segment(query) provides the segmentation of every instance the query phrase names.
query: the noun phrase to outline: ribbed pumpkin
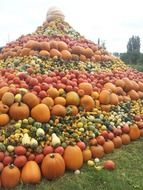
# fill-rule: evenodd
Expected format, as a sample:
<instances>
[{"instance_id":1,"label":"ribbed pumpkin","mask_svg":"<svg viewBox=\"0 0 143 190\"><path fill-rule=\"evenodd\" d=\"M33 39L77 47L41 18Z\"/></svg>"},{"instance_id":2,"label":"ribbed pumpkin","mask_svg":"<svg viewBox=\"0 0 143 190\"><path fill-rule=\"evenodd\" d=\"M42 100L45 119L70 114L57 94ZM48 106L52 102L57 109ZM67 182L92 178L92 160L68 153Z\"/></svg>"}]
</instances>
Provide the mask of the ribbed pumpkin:
<instances>
[{"instance_id":1,"label":"ribbed pumpkin","mask_svg":"<svg viewBox=\"0 0 143 190\"><path fill-rule=\"evenodd\" d=\"M140 131L137 125L136 124L132 124L131 126L130 124L130 128L129 135L131 140L135 140L139 138L140 136Z\"/></svg>"},{"instance_id":2,"label":"ribbed pumpkin","mask_svg":"<svg viewBox=\"0 0 143 190\"><path fill-rule=\"evenodd\" d=\"M105 83L103 87L104 89L111 90L113 92L115 92L116 88L117 87L113 84L109 82L107 83Z\"/></svg>"},{"instance_id":3,"label":"ribbed pumpkin","mask_svg":"<svg viewBox=\"0 0 143 190\"><path fill-rule=\"evenodd\" d=\"M104 155L104 151L103 146L99 145L95 145L97 146L91 146L90 148L92 155L93 158L102 158Z\"/></svg>"},{"instance_id":4,"label":"ribbed pumpkin","mask_svg":"<svg viewBox=\"0 0 143 190\"><path fill-rule=\"evenodd\" d=\"M83 82L79 84L79 89L80 89L84 90L84 94L87 95L91 95L93 91L93 88L91 84L87 82Z\"/></svg>"},{"instance_id":5,"label":"ribbed pumpkin","mask_svg":"<svg viewBox=\"0 0 143 190\"><path fill-rule=\"evenodd\" d=\"M87 58L91 58L94 54L93 50L90 48L85 48L84 50L84 54Z\"/></svg>"},{"instance_id":6,"label":"ribbed pumpkin","mask_svg":"<svg viewBox=\"0 0 143 190\"><path fill-rule=\"evenodd\" d=\"M38 165L35 161L27 161L27 162L22 169L21 175L21 179L24 184L36 184L40 182L41 178L41 173L40 169Z\"/></svg>"},{"instance_id":7,"label":"ribbed pumpkin","mask_svg":"<svg viewBox=\"0 0 143 190\"><path fill-rule=\"evenodd\" d=\"M39 55L44 56L48 56L49 58L50 54L49 52L45 50L41 50L39 53Z\"/></svg>"},{"instance_id":8,"label":"ribbed pumpkin","mask_svg":"<svg viewBox=\"0 0 143 190\"><path fill-rule=\"evenodd\" d=\"M6 188L13 188L19 184L20 180L20 171L17 167L13 165L11 165L4 167L4 169L2 170L1 177L1 182L3 187Z\"/></svg>"},{"instance_id":9,"label":"ribbed pumpkin","mask_svg":"<svg viewBox=\"0 0 143 190\"><path fill-rule=\"evenodd\" d=\"M45 106L47 105L40 103L42 104L39 104L32 108L31 113L31 115L36 121L44 123L44 122L48 122L50 118L50 112L48 106Z\"/></svg>"},{"instance_id":10,"label":"ribbed pumpkin","mask_svg":"<svg viewBox=\"0 0 143 190\"><path fill-rule=\"evenodd\" d=\"M122 79L118 79L115 81L115 85L118 87L124 88L125 84L125 83Z\"/></svg>"},{"instance_id":11,"label":"ribbed pumpkin","mask_svg":"<svg viewBox=\"0 0 143 190\"><path fill-rule=\"evenodd\" d=\"M9 122L9 115L7 114L0 114L0 126L3 126L8 124Z\"/></svg>"},{"instance_id":12,"label":"ribbed pumpkin","mask_svg":"<svg viewBox=\"0 0 143 190\"><path fill-rule=\"evenodd\" d=\"M114 137L112 141L113 141L115 148L120 148L122 145L122 140L120 136L115 136L117 137Z\"/></svg>"},{"instance_id":13,"label":"ribbed pumpkin","mask_svg":"<svg viewBox=\"0 0 143 190\"><path fill-rule=\"evenodd\" d=\"M76 170L81 168L83 164L83 156L80 148L78 146L74 145L76 146L73 146L70 145L66 147L64 153L63 157L65 162L66 168L70 170Z\"/></svg>"},{"instance_id":14,"label":"ribbed pumpkin","mask_svg":"<svg viewBox=\"0 0 143 190\"><path fill-rule=\"evenodd\" d=\"M110 140L106 141L103 145L104 151L106 153L110 153L114 151L114 143Z\"/></svg>"},{"instance_id":15,"label":"ribbed pumpkin","mask_svg":"<svg viewBox=\"0 0 143 190\"><path fill-rule=\"evenodd\" d=\"M67 93L66 96L66 104L69 105L73 105L78 106L80 102L80 100L79 96L76 92L72 91L71 91Z\"/></svg>"},{"instance_id":16,"label":"ribbed pumpkin","mask_svg":"<svg viewBox=\"0 0 143 190\"><path fill-rule=\"evenodd\" d=\"M29 48L35 50L40 49L40 43L34 40L29 40L25 45L24 47Z\"/></svg>"},{"instance_id":17,"label":"ribbed pumpkin","mask_svg":"<svg viewBox=\"0 0 143 190\"><path fill-rule=\"evenodd\" d=\"M12 105L11 106L9 110L9 114L11 118L17 121L18 120L19 120L23 119L28 118L30 113L29 108L26 104L22 103L15 103Z\"/></svg>"},{"instance_id":18,"label":"ribbed pumpkin","mask_svg":"<svg viewBox=\"0 0 143 190\"><path fill-rule=\"evenodd\" d=\"M50 97L46 97L42 99L41 103L42 103L48 106L50 110L54 105L54 100Z\"/></svg>"},{"instance_id":19,"label":"ribbed pumpkin","mask_svg":"<svg viewBox=\"0 0 143 190\"><path fill-rule=\"evenodd\" d=\"M99 95L99 100L101 104L105 104L106 105L110 103L110 97L111 93L107 90L102 90Z\"/></svg>"},{"instance_id":20,"label":"ribbed pumpkin","mask_svg":"<svg viewBox=\"0 0 143 190\"><path fill-rule=\"evenodd\" d=\"M80 101L80 105L86 110L84 111L93 111L91 110L95 107L95 103L92 97L88 95L84 95L81 99Z\"/></svg>"},{"instance_id":21,"label":"ribbed pumpkin","mask_svg":"<svg viewBox=\"0 0 143 190\"><path fill-rule=\"evenodd\" d=\"M131 90L132 90L133 86L131 80L130 80L127 78L123 78L124 84L125 82L124 88L123 88L125 92L127 92Z\"/></svg>"},{"instance_id":22,"label":"ribbed pumpkin","mask_svg":"<svg viewBox=\"0 0 143 190\"><path fill-rule=\"evenodd\" d=\"M50 51L50 55L52 58L57 57L61 57L61 53L56 49L51 49Z\"/></svg>"},{"instance_id":23,"label":"ribbed pumpkin","mask_svg":"<svg viewBox=\"0 0 143 190\"><path fill-rule=\"evenodd\" d=\"M8 106L11 106L14 102L14 94L10 92L8 92L4 93L4 95L2 97L2 103Z\"/></svg>"},{"instance_id":24,"label":"ribbed pumpkin","mask_svg":"<svg viewBox=\"0 0 143 190\"><path fill-rule=\"evenodd\" d=\"M68 45L66 43L62 41L58 41L57 43L59 52L60 51L69 49L68 48Z\"/></svg>"},{"instance_id":25,"label":"ribbed pumpkin","mask_svg":"<svg viewBox=\"0 0 143 190\"><path fill-rule=\"evenodd\" d=\"M111 93L110 98L110 104L113 105L118 105L119 101L118 97L115 93Z\"/></svg>"},{"instance_id":26,"label":"ribbed pumpkin","mask_svg":"<svg viewBox=\"0 0 143 190\"><path fill-rule=\"evenodd\" d=\"M67 50L63 50L62 49L61 54L62 59L67 60L71 60L72 58L72 57L71 53Z\"/></svg>"},{"instance_id":27,"label":"ribbed pumpkin","mask_svg":"<svg viewBox=\"0 0 143 190\"><path fill-rule=\"evenodd\" d=\"M40 48L41 50L45 50L49 51L50 50L50 46L49 42L40 42Z\"/></svg>"},{"instance_id":28,"label":"ribbed pumpkin","mask_svg":"<svg viewBox=\"0 0 143 190\"><path fill-rule=\"evenodd\" d=\"M126 145L130 143L131 139L130 141L130 136L127 134L123 134L121 135L122 143L122 144Z\"/></svg>"},{"instance_id":29,"label":"ribbed pumpkin","mask_svg":"<svg viewBox=\"0 0 143 190\"><path fill-rule=\"evenodd\" d=\"M65 171L65 163L63 158L60 154L56 153L51 153L53 154L49 154L45 156L42 162L41 167L42 174L46 179L51 180L64 175Z\"/></svg>"},{"instance_id":30,"label":"ribbed pumpkin","mask_svg":"<svg viewBox=\"0 0 143 190\"><path fill-rule=\"evenodd\" d=\"M55 116L59 116L64 117L66 114L66 108L63 106L59 104L55 105L54 105L51 110L51 115Z\"/></svg>"},{"instance_id":31,"label":"ribbed pumpkin","mask_svg":"<svg viewBox=\"0 0 143 190\"><path fill-rule=\"evenodd\" d=\"M54 40L52 40L49 42L50 48L51 49L58 49L58 42Z\"/></svg>"},{"instance_id":32,"label":"ribbed pumpkin","mask_svg":"<svg viewBox=\"0 0 143 190\"><path fill-rule=\"evenodd\" d=\"M128 93L128 94L132 100L138 100L139 98L139 94L134 90L130 90Z\"/></svg>"},{"instance_id":33,"label":"ribbed pumpkin","mask_svg":"<svg viewBox=\"0 0 143 190\"><path fill-rule=\"evenodd\" d=\"M132 89L136 91L140 90L139 89L139 86L137 82L136 81L132 81Z\"/></svg>"},{"instance_id":34,"label":"ribbed pumpkin","mask_svg":"<svg viewBox=\"0 0 143 190\"><path fill-rule=\"evenodd\" d=\"M79 54L77 55L83 54L84 56L84 50L86 50L82 47L80 46L73 46L72 49L72 54Z\"/></svg>"},{"instance_id":35,"label":"ribbed pumpkin","mask_svg":"<svg viewBox=\"0 0 143 190\"><path fill-rule=\"evenodd\" d=\"M22 101L29 106L30 109L32 109L32 108L40 103L40 102L39 98L33 93L29 92L27 93L23 96Z\"/></svg>"},{"instance_id":36,"label":"ribbed pumpkin","mask_svg":"<svg viewBox=\"0 0 143 190\"><path fill-rule=\"evenodd\" d=\"M29 55L29 54L31 50L30 48L25 48L21 49L21 54L20 52L21 56L25 56Z\"/></svg>"},{"instance_id":37,"label":"ribbed pumpkin","mask_svg":"<svg viewBox=\"0 0 143 190\"><path fill-rule=\"evenodd\" d=\"M85 162L91 159L92 158L92 154L90 149L88 148L86 148L86 149L82 151L83 157L83 161Z\"/></svg>"}]
</instances>

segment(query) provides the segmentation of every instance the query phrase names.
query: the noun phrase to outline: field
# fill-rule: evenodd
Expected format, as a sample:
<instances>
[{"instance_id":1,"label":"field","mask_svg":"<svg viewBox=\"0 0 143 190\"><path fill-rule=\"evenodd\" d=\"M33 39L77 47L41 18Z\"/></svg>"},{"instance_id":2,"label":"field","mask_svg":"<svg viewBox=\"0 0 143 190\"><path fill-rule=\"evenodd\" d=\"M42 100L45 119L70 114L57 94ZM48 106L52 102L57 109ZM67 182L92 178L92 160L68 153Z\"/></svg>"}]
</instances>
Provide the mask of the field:
<instances>
[{"instance_id":1,"label":"field","mask_svg":"<svg viewBox=\"0 0 143 190\"><path fill-rule=\"evenodd\" d=\"M140 140L132 142L131 144L122 146L122 148L118 149L115 150L114 153L106 155L101 161L105 160L110 159L114 160L116 164L116 169L113 171L100 170L100 171L95 170L95 168L89 167L85 164L83 168L81 170L81 174L77 175L75 175L71 172L67 173L61 178L60 178L55 181L49 181L43 180L38 186L21 185L14 189L17 190L34 190L32 189L39 190L74 190L72 189L79 190L95 190L93 189L100 190L143 190L143 155L142 151L143 149L143 138L140 139Z\"/></svg>"}]
</instances>

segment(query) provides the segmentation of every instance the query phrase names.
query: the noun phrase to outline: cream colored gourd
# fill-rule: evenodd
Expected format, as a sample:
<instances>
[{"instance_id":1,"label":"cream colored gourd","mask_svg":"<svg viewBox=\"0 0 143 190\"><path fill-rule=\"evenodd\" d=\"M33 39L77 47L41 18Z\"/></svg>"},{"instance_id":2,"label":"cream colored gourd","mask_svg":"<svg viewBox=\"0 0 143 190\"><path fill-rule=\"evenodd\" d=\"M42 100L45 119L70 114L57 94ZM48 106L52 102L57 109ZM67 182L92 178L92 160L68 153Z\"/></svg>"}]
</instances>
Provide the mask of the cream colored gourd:
<instances>
[{"instance_id":1,"label":"cream colored gourd","mask_svg":"<svg viewBox=\"0 0 143 190\"><path fill-rule=\"evenodd\" d=\"M28 134L26 133L25 133L22 139L22 145L24 145L29 146L30 144L30 140L31 140Z\"/></svg>"},{"instance_id":2,"label":"cream colored gourd","mask_svg":"<svg viewBox=\"0 0 143 190\"><path fill-rule=\"evenodd\" d=\"M52 144L54 147L60 145L61 143L60 139L54 132L52 135Z\"/></svg>"}]
</instances>

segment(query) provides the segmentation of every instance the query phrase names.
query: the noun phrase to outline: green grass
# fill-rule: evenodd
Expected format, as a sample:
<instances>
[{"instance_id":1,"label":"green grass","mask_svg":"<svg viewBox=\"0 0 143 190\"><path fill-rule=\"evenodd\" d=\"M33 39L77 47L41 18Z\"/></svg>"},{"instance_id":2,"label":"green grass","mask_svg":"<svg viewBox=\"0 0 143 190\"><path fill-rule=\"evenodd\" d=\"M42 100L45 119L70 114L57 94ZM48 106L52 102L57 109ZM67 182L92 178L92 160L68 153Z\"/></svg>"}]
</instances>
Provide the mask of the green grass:
<instances>
[{"instance_id":1,"label":"green grass","mask_svg":"<svg viewBox=\"0 0 143 190\"><path fill-rule=\"evenodd\" d=\"M143 64L136 64L134 65L133 63L132 65L128 65L130 66L135 69L136 69L141 72L143 72Z\"/></svg>"},{"instance_id":2,"label":"green grass","mask_svg":"<svg viewBox=\"0 0 143 190\"><path fill-rule=\"evenodd\" d=\"M102 170L98 171L93 168L89 167L85 164L83 168L81 170L81 174L77 175L75 175L71 172L66 172L66 174L62 177L54 181L50 181L44 180L38 185L34 186L30 185L21 185L15 188L15 190L143 190L143 137L141 140L135 141L128 145L124 146L121 147L123 148L117 149L114 152L114 153L106 155L102 161L104 160L111 159L115 161L116 165L116 169L113 171Z\"/></svg>"}]
</instances>

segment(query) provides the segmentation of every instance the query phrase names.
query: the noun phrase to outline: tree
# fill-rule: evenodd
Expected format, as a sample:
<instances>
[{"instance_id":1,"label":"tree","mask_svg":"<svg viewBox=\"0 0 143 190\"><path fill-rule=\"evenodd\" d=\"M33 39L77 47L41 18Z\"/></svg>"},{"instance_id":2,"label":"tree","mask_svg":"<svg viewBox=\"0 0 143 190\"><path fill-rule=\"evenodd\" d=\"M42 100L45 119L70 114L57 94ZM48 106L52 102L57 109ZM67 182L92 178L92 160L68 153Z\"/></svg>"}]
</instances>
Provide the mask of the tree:
<instances>
[{"instance_id":1,"label":"tree","mask_svg":"<svg viewBox=\"0 0 143 190\"><path fill-rule=\"evenodd\" d=\"M140 53L140 37L138 36L133 36L130 38L129 39L127 46L127 53Z\"/></svg>"}]
</instances>

